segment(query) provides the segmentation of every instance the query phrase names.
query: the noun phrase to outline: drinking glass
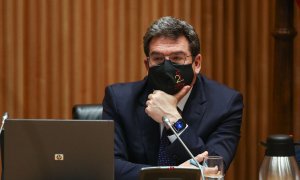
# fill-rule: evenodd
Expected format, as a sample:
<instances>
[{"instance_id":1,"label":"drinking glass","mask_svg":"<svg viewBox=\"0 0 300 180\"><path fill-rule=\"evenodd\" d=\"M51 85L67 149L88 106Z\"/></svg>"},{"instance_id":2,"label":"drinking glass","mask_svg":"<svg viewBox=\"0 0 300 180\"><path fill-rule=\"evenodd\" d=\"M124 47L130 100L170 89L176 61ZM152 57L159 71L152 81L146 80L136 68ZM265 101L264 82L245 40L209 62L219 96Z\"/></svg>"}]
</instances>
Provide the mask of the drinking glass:
<instances>
[{"instance_id":1,"label":"drinking glass","mask_svg":"<svg viewBox=\"0 0 300 180\"><path fill-rule=\"evenodd\" d=\"M223 180L224 178L224 166L223 157L219 156L207 156L209 157L205 157L203 162L204 172L205 180Z\"/></svg>"}]
</instances>

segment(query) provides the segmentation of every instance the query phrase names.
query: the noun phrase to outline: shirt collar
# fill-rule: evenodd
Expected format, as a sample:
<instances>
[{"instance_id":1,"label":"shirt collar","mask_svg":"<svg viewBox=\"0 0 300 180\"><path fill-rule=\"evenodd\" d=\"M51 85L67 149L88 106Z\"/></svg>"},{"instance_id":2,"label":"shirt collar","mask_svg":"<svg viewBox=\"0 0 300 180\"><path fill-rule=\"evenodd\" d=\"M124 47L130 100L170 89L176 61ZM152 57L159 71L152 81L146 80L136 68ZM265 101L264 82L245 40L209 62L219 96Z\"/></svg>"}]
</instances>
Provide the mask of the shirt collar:
<instances>
[{"instance_id":1,"label":"shirt collar","mask_svg":"<svg viewBox=\"0 0 300 180\"><path fill-rule=\"evenodd\" d=\"M182 112L183 110L185 105L190 95L193 88L193 86L186 95L178 102L177 106Z\"/></svg>"}]
</instances>

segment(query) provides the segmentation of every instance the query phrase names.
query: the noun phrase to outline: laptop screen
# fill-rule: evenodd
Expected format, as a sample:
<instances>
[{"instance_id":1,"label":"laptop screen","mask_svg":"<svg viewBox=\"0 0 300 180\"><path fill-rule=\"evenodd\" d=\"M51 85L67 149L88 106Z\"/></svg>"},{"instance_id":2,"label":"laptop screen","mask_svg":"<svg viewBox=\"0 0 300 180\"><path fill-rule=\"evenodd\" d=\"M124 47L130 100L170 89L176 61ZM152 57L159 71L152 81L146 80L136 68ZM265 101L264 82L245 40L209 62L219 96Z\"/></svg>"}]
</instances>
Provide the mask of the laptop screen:
<instances>
[{"instance_id":1,"label":"laptop screen","mask_svg":"<svg viewBox=\"0 0 300 180\"><path fill-rule=\"evenodd\" d=\"M88 179L92 180L104 179L109 180L114 178L114 157L113 153L114 141L114 125L112 120L81 120L25 119L8 119L5 124L4 147L4 176L5 180L30 180L53 179L58 180L75 179Z\"/></svg>"}]
</instances>

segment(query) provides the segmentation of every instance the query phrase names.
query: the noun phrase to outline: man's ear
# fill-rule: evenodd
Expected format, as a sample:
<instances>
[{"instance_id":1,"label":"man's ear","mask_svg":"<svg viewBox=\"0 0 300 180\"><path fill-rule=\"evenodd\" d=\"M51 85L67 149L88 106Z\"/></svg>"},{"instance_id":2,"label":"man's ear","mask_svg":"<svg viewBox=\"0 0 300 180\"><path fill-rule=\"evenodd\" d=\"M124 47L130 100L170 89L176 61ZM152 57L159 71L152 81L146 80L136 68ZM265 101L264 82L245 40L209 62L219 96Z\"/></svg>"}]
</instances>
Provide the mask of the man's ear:
<instances>
[{"instance_id":1,"label":"man's ear","mask_svg":"<svg viewBox=\"0 0 300 180\"><path fill-rule=\"evenodd\" d=\"M148 73L149 69L149 63L147 58L144 59L144 64L147 71Z\"/></svg>"},{"instance_id":2,"label":"man's ear","mask_svg":"<svg viewBox=\"0 0 300 180\"><path fill-rule=\"evenodd\" d=\"M201 69L202 58L201 54L199 54L195 57L194 62L194 72L197 74L199 74Z\"/></svg>"}]
</instances>

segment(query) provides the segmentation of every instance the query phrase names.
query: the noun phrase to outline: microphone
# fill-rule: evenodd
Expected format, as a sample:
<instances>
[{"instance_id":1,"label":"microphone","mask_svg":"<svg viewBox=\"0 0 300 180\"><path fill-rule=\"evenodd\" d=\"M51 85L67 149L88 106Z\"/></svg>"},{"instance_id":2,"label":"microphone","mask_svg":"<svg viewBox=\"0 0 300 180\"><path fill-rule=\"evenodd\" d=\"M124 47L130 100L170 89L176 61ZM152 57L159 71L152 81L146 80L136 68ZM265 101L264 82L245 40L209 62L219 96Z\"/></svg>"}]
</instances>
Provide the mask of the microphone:
<instances>
[{"instance_id":1,"label":"microphone","mask_svg":"<svg viewBox=\"0 0 300 180\"><path fill-rule=\"evenodd\" d=\"M195 158L194 156L185 144L177 133L174 129L170 122L170 121L167 117L163 116L162 119L165 124L170 128L177 138L184 148L188 153L192 159L193 162L190 162L194 165L199 168L200 172L201 172L202 180L206 180L205 179L203 172L203 166L201 166Z\"/></svg>"},{"instance_id":2,"label":"microphone","mask_svg":"<svg viewBox=\"0 0 300 180\"><path fill-rule=\"evenodd\" d=\"M1 135L4 125L4 124L6 120L7 118L8 120L8 114L9 113L5 112L2 117L2 122L0 130L0 135Z\"/></svg>"}]
</instances>

